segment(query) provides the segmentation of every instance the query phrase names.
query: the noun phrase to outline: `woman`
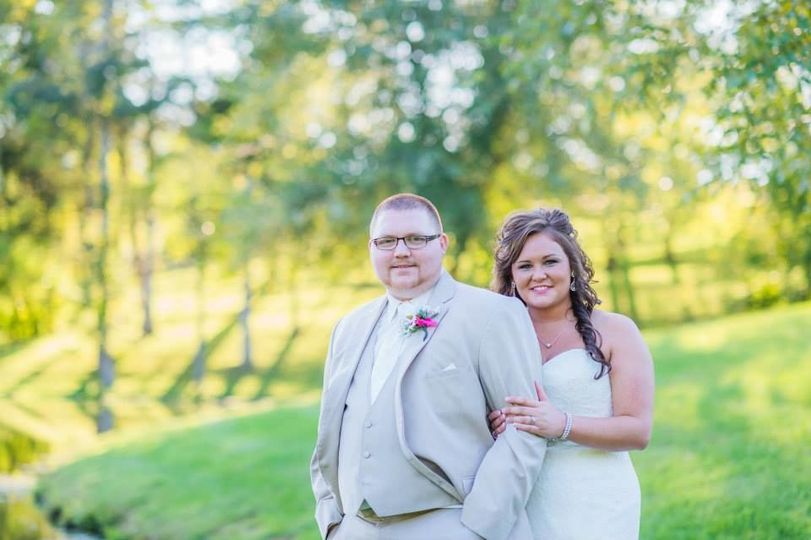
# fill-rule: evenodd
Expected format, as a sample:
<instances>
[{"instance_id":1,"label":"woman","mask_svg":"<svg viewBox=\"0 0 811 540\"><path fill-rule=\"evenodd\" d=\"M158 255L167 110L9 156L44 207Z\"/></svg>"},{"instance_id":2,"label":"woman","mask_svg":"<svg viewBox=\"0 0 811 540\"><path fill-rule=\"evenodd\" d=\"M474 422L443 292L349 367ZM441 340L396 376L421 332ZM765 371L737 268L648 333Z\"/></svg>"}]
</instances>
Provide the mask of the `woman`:
<instances>
[{"instance_id":1,"label":"woman","mask_svg":"<svg viewBox=\"0 0 811 540\"><path fill-rule=\"evenodd\" d=\"M539 209L510 215L498 233L493 288L501 294L517 296L527 307L543 355L543 389L536 382L537 399L507 397L508 407L490 414L491 427L496 438L510 422L515 428L549 439L543 468L527 506L535 537L546 540L628 539L639 537L640 487L627 450L644 449L650 440L654 386L653 366L650 353L633 321L623 315L594 309L600 301L590 285L593 275L592 264L577 242L577 234L566 214L558 209Z\"/></svg>"}]
</instances>

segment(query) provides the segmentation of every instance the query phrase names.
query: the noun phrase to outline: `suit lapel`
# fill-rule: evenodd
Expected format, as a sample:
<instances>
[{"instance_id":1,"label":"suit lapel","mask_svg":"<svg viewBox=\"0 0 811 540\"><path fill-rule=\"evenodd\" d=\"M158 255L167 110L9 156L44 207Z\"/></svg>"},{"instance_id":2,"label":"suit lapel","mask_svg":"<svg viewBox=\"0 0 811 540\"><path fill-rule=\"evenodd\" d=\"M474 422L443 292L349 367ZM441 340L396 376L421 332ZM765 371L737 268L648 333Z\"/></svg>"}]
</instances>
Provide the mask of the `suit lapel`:
<instances>
[{"instance_id":1,"label":"suit lapel","mask_svg":"<svg viewBox=\"0 0 811 540\"><path fill-rule=\"evenodd\" d=\"M398 371L398 388L402 376L417 356L432 338L442 320L447 313L450 301L455 293L456 284L449 274L443 272L428 302L428 307L439 310L435 318L438 324L438 326L427 328L427 334L419 331L405 337L405 342L399 362L401 367Z\"/></svg>"},{"instance_id":2,"label":"suit lapel","mask_svg":"<svg viewBox=\"0 0 811 540\"><path fill-rule=\"evenodd\" d=\"M437 330L448 311L449 305L456 291L456 281L449 275L444 270L429 300L429 306L440 310L436 318L438 325L429 329L426 338L421 340L421 333L416 333L406 337L406 344L399 362L394 391L394 403L395 421L399 444L404 456L415 469L450 495L462 501L463 499L452 485L425 465L410 449L405 437L405 431L402 389L402 380L408 368L431 339Z\"/></svg>"}]
</instances>

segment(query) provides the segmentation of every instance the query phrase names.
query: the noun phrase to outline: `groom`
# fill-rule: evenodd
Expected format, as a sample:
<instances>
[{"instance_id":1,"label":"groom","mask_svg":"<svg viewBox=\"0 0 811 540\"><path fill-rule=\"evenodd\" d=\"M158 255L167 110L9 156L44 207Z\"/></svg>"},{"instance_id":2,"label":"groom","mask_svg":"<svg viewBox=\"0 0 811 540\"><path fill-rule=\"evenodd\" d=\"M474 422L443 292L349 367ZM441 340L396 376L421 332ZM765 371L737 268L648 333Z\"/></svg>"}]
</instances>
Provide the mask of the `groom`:
<instances>
[{"instance_id":1,"label":"groom","mask_svg":"<svg viewBox=\"0 0 811 540\"><path fill-rule=\"evenodd\" d=\"M545 439L510 429L493 441L487 422L488 411L505 406L505 395L534 396L533 381L541 381L539 346L524 306L517 300L459 283L442 269L442 259L449 245L437 210L429 200L413 194L397 194L378 204L370 223L369 253L375 271L387 293L350 313L335 326L326 362L317 444L311 462L311 478L316 501L316 517L322 537L339 540L500 539L523 540L532 537L524 508L545 455Z\"/></svg>"}]
</instances>

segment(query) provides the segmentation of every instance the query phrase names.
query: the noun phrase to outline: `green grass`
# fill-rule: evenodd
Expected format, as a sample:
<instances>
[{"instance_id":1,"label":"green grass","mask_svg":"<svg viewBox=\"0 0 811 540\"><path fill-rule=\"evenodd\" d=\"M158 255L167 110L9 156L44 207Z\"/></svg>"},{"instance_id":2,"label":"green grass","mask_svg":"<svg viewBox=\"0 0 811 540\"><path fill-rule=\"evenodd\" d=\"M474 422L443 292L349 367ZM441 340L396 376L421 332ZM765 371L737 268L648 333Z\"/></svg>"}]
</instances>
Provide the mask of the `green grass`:
<instances>
[{"instance_id":1,"label":"green grass","mask_svg":"<svg viewBox=\"0 0 811 540\"><path fill-rule=\"evenodd\" d=\"M808 449L811 431L811 305L809 303L645 333L656 361L657 389L654 436L648 450L632 454L643 490L642 539L805 539L811 537L811 460ZM279 409L187 429L158 433L113 445L109 450L58 470L44 479L41 488L49 505L61 507L65 517L77 522L103 524L110 538L196 539L315 538L307 464L314 440L317 412L314 406Z\"/></svg>"},{"instance_id":2,"label":"green grass","mask_svg":"<svg viewBox=\"0 0 811 540\"><path fill-rule=\"evenodd\" d=\"M312 448L318 412L315 406L296 408L285 408L229 420L210 423L197 428L172 431L148 436L62 468L45 478L40 488L49 508L59 508L64 522L103 533L105 538L158 539L219 539L318 538L312 515L312 495L309 488L308 461Z\"/></svg>"},{"instance_id":3,"label":"green grass","mask_svg":"<svg viewBox=\"0 0 811 540\"><path fill-rule=\"evenodd\" d=\"M809 333L811 306L805 304L648 333L647 338L656 359L657 386L654 437L649 449L634 455L643 490L642 538L672 539L775 539L811 537L811 360L811 337Z\"/></svg>"}]
</instances>

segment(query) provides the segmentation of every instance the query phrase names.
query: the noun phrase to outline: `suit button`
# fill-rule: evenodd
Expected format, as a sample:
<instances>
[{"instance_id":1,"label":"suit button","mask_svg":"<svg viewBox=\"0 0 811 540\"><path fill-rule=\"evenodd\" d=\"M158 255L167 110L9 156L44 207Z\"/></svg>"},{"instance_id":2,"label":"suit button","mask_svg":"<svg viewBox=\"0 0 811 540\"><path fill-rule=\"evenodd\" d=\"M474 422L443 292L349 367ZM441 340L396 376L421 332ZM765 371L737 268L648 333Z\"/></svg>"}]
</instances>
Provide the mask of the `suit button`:
<instances>
[{"instance_id":1,"label":"suit button","mask_svg":"<svg viewBox=\"0 0 811 540\"><path fill-rule=\"evenodd\" d=\"M363 454L363 457L368 459L369 458L371 457L371 453L369 451L365 451Z\"/></svg>"},{"instance_id":2,"label":"suit button","mask_svg":"<svg viewBox=\"0 0 811 540\"><path fill-rule=\"evenodd\" d=\"M365 426L367 429L372 427L372 423L371 421L367 421L365 425Z\"/></svg>"}]
</instances>

